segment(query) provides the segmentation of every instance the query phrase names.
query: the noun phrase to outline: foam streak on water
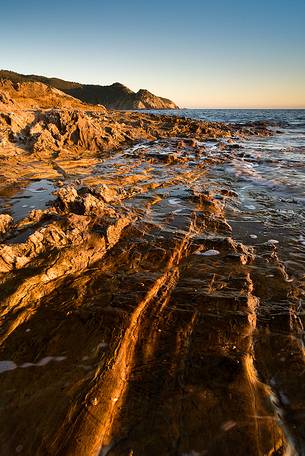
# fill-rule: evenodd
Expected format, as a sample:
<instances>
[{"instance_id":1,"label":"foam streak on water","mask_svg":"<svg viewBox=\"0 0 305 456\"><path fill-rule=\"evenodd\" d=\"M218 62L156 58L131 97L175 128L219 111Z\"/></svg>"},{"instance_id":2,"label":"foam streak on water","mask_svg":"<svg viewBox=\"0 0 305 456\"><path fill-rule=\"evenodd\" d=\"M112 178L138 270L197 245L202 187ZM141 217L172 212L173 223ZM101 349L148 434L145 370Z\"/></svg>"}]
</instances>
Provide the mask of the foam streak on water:
<instances>
[{"instance_id":1,"label":"foam streak on water","mask_svg":"<svg viewBox=\"0 0 305 456\"><path fill-rule=\"evenodd\" d=\"M233 225L235 237L244 242L251 240L258 244L266 242L273 238L279 242L279 248L291 273L300 277L305 271L304 259L305 249L305 136L305 110L229 110L196 109L192 110L165 111L170 114L211 121L247 124L253 122L263 122L274 131L274 135L269 137L256 137L238 142L238 153L224 164L212 169L210 173L211 179L228 185L236 191L239 197L237 203L227 207L227 217Z\"/></svg>"}]
</instances>

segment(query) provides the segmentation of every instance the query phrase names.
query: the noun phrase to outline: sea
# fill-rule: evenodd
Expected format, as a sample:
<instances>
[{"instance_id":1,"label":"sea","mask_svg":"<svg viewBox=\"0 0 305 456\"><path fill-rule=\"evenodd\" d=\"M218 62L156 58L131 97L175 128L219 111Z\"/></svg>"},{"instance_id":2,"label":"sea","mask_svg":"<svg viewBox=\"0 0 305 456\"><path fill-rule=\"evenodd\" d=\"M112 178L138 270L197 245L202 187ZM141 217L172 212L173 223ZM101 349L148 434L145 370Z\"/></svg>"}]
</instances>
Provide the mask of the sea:
<instances>
[{"instance_id":1,"label":"sea","mask_svg":"<svg viewBox=\"0 0 305 456\"><path fill-rule=\"evenodd\" d=\"M238 195L237 202L233 207L227 207L227 217L233 228L234 237L246 243L259 244L266 242L274 242L281 255L288 273L299 278L305 275L305 109L182 109L161 111L153 110L148 112L154 113L179 116L199 120L221 122L246 125L255 122L262 122L273 132L273 136L248 138L236 141L240 148L238 153L232 154L232 158L225 163L210 169L210 180L228 184ZM210 153L220 154L216 141Z\"/></svg>"}]
</instances>

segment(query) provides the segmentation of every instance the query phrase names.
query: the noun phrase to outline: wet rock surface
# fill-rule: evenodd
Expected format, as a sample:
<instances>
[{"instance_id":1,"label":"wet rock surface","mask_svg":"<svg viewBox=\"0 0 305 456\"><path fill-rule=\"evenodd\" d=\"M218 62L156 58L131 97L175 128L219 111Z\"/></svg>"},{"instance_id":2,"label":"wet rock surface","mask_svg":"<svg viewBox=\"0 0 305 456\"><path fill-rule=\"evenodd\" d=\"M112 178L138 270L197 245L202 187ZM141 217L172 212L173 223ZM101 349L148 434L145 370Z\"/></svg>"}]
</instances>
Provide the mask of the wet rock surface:
<instances>
[{"instance_id":1,"label":"wet rock surface","mask_svg":"<svg viewBox=\"0 0 305 456\"><path fill-rule=\"evenodd\" d=\"M7 232L9 228L13 221L13 218L8 214L0 214L0 235L1 235L5 234L6 230Z\"/></svg>"},{"instance_id":2,"label":"wet rock surface","mask_svg":"<svg viewBox=\"0 0 305 456\"><path fill-rule=\"evenodd\" d=\"M241 139L256 136L268 137L269 131L265 128L230 126L133 113L98 114L43 111L39 113L14 113L2 118L2 138L6 139L1 160L1 202L6 214L14 213L14 218L1 218L0 272L1 318L0 343L0 454L51 455L272 455L304 453L304 398L299 387L305 376L302 339L303 317L300 303L303 297L304 274L294 275L283 259L285 253L277 236L260 239L262 230L244 213L238 212L240 180L235 175L229 179L223 172L238 160ZM24 197L32 202L18 218ZM32 183L33 196L24 193ZM24 132L24 139L15 140L20 131ZM35 195L47 194L41 201Z\"/></svg>"}]
</instances>

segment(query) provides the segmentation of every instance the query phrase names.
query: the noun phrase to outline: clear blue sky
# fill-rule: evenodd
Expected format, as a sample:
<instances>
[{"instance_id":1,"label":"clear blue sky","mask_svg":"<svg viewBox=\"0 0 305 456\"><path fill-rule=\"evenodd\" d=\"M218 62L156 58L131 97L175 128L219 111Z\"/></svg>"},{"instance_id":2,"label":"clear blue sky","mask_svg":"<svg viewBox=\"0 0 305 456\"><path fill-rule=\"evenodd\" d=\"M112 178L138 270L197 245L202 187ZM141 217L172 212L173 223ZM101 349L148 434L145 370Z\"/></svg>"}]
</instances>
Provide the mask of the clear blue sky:
<instances>
[{"instance_id":1,"label":"clear blue sky","mask_svg":"<svg viewBox=\"0 0 305 456\"><path fill-rule=\"evenodd\" d=\"M1 2L0 31L0 67L28 74L33 73L90 83L107 84L117 81L121 82L133 89L145 88L159 95L171 98L181 106L200 107L305 107L305 0L187 0L117 1L92 0L78 1L13 0Z\"/></svg>"}]
</instances>

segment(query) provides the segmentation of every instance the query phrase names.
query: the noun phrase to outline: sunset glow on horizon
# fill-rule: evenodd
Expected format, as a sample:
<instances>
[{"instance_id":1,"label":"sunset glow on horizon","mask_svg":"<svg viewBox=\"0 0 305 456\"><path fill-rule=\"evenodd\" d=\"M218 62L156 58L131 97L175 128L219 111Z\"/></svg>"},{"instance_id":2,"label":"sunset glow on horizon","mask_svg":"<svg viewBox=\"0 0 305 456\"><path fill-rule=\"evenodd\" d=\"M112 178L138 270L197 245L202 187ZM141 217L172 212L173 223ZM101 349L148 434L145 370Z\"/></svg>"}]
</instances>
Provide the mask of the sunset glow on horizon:
<instances>
[{"instance_id":1,"label":"sunset glow on horizon","mask_svg":"<svg viewBox=\"0 0 305 456\"><path fill-rule=\"evenodd\" d=\"M24 2L19 1L2 5L1 26L1 68L25 74L35 74L53 76L72 81L105 85L118 81L136 91L142 87L158 95L174 100L180 107L201 108L305 108L305 4L304 0L255 2L237 0L229 1L221 0L215 4L205 1L157 1L146 5L137 0L130 3L119 1L113 3L95 0L42 3L35 0ZM13 21L7 21L6 17L14 17Z\"/></svg>"}]
</instances>

